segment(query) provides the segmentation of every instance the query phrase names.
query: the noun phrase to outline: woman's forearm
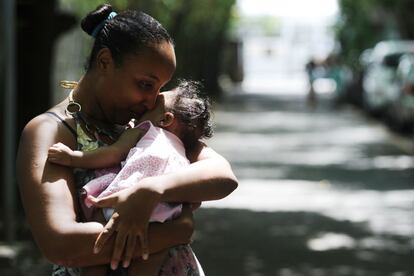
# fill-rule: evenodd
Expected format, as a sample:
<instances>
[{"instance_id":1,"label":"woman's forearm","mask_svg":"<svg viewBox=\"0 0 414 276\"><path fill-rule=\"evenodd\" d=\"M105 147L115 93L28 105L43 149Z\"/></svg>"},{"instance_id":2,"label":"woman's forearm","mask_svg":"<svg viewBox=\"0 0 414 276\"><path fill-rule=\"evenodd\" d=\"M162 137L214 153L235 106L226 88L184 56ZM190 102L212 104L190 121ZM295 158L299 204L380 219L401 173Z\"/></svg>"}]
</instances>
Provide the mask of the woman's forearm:
<instances>
[{"instance_id":1,"label":"woman's forearm","mask_svg":"<svg viewBox=\"0 0 414 276\"><path fill-rule=\"evenodd\" d=\"M93 246L97 236L103 228L99 223L90 222L92 223L80 223L71 231L61 236L55 246L54 251L46 255L52 262L69 267L80 267L105 264L110 264L115 239L113 235L107 242L107 243L98 254L92 252ZM192 233L192 227L189 222L175 221L162 224L156 223L150 224L148 232L149 237L149 247L150 253L158 252L176 245L188 243ZM135 251L135 257L141 256L141 251L140 244L137 243Z\"/></svg>"},{"instance_id":2,"label":"woman's forearm","mask_svg":"<svg viewBox=\"0 0 414 276\"><path fill-rule=\"evenodd\" d=\"M213 158L199 161L192 164L189 167L172 174L157 176L155 181L157 184L158 191L161 195L161 201L170 202L199 202L224 198L237 188L238 185L237 180L233 173L229 163L223 158Z\"/></svg>"}]
</instances>

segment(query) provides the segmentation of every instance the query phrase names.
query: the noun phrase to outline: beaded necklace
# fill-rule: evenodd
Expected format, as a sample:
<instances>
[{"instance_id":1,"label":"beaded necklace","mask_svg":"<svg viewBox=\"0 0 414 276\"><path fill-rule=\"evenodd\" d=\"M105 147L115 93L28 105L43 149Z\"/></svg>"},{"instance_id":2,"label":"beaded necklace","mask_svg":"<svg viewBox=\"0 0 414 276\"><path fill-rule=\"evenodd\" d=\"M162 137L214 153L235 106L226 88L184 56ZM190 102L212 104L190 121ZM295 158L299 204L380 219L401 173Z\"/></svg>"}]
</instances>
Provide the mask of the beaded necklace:
<instances>
[{"instance_id":1,"label":"beaded necklace","mask_svg":"<svg viewBox=\"0 0 414 276\"><path fill-rule=\"evenodd\" d=\"M100 127L98 122L92 124L93 119L89 118L85 113L81 112L82 106L77 102L73 99L73 90L77 85L78 83L74 81L61 81L60 86L66 89L72 89L69 94L68 97L69 102L65 110L66 114L73 117L76 121L80 123L81 127L86 131L88 135L93 137L97 140L110 144L116 141L119 135L119 131L114 128L108 128Z\"/></svg>"}]
</instances>

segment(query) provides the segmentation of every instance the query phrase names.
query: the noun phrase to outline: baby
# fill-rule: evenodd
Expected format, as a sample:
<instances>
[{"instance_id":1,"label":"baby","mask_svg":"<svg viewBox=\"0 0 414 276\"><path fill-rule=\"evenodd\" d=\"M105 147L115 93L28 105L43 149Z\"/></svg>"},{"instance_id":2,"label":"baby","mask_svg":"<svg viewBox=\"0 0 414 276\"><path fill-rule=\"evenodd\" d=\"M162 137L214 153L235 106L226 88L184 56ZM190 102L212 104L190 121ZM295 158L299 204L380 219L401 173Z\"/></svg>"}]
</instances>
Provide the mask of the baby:
<instances>
[{"instance_id":1,"label":"baby","mask_svg":"<svg viewBox=\"0 0 414 276\"><path fill-rule=\"evenodd\" d=\"M154 109L147 112L141 117L136 127L125 130L116 142L109 146L86 152L74 151L62 143L55 144L49 149L48 160L53 163L80 168L108 168L121 163L121 167L119 171L100 170L96 171L96 175L100 175L86 184L83 188L84 210L86 219L91 220L91 203L88 195L101 198L137 184L143 178L172 172L189 165L189 161L186 156L186 150L191 149L201 138L210 138L212 134L212 126L210 118L210 105L207 98L201 96L194 82L183 81L178 87L171 91L163 92L159 95ZM158 275L160 268L166 257L166 252L163 257L152 258L145 262L134 260L128 268L128 275ZM164 222L177 216L181 211L181 204L160 203L153 211L150 221ZM105 275L106 267L98 266L82 270L84 275ZM107 221L112 216L113 208L103 208L103 215ZM186 261L197 261L195 259Z\"/></svg>"}]
</instances>

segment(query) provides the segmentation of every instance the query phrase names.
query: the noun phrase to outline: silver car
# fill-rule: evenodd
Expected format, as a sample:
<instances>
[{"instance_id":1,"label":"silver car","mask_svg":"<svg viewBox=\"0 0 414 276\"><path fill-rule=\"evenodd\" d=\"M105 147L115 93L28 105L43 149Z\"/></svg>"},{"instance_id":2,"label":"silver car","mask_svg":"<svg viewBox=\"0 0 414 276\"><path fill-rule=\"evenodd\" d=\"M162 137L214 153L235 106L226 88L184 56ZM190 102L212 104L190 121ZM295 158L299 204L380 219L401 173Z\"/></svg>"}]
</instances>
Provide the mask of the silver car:
<instances>
[{"instance_id":1,"label":"silver car","mask_svg":"<svg viewBox=\"0 0 414 276\"><path fill-rule=\"evenodd\" d=\"M400 83L397 77L397 70L400 59L404 54L414 54L414 41L401 41L394 40L379 42L369 53L365 52L363 60L365 61L366 65L365 74L363 78L363 102L368 111L375 114L383 114L398 98L400 94Z\"/></svg>"},{"instance_id":2,"label":"silver car","mask_svg":"<svg viewBox=\"0 0 414 276\"><path fill-rule=\"evenodd\" d=\"M400 84L399 94L395 101L391 105L388 114L389 121L391 126L399 130L403 131L412 132L414 125L414 54L407 54L402 56L399 63L396 74L397 74L397 78Z\"/></svg>"}]
</instances>

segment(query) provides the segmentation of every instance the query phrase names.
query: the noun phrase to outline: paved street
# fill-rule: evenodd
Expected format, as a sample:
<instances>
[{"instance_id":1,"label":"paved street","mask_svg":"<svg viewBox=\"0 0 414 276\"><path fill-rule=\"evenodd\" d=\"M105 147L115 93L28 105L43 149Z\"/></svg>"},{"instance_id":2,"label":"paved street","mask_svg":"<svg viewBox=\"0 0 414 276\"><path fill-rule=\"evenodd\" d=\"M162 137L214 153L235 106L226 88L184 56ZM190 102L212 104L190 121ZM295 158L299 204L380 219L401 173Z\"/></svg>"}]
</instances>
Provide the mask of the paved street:
<instances>
[{"instance_id":1,"label":"paved street","mask_svg":"<svg viewBox=\"0 0 414 276\"><path fill-rule=\"evenodd\" d=\"M410 141L391 133L381 124L367 117L357 109L350 107L336 108L329 96L322 97L314 110L306 106L303 95L290 95L251 94L240 92L231 95L218 105L215 113L216 133L209 143L215 149L229 159L240 181L240 187L226 199L205 204L196 215L198 229L193 246L208 275L247 275L251 276L270 275L290 276L303 275L331 276L342 275L380 276L391 275L395 276L414 275L414 215L414 170L413 147Z\"/></svg>"}]
</instances>

